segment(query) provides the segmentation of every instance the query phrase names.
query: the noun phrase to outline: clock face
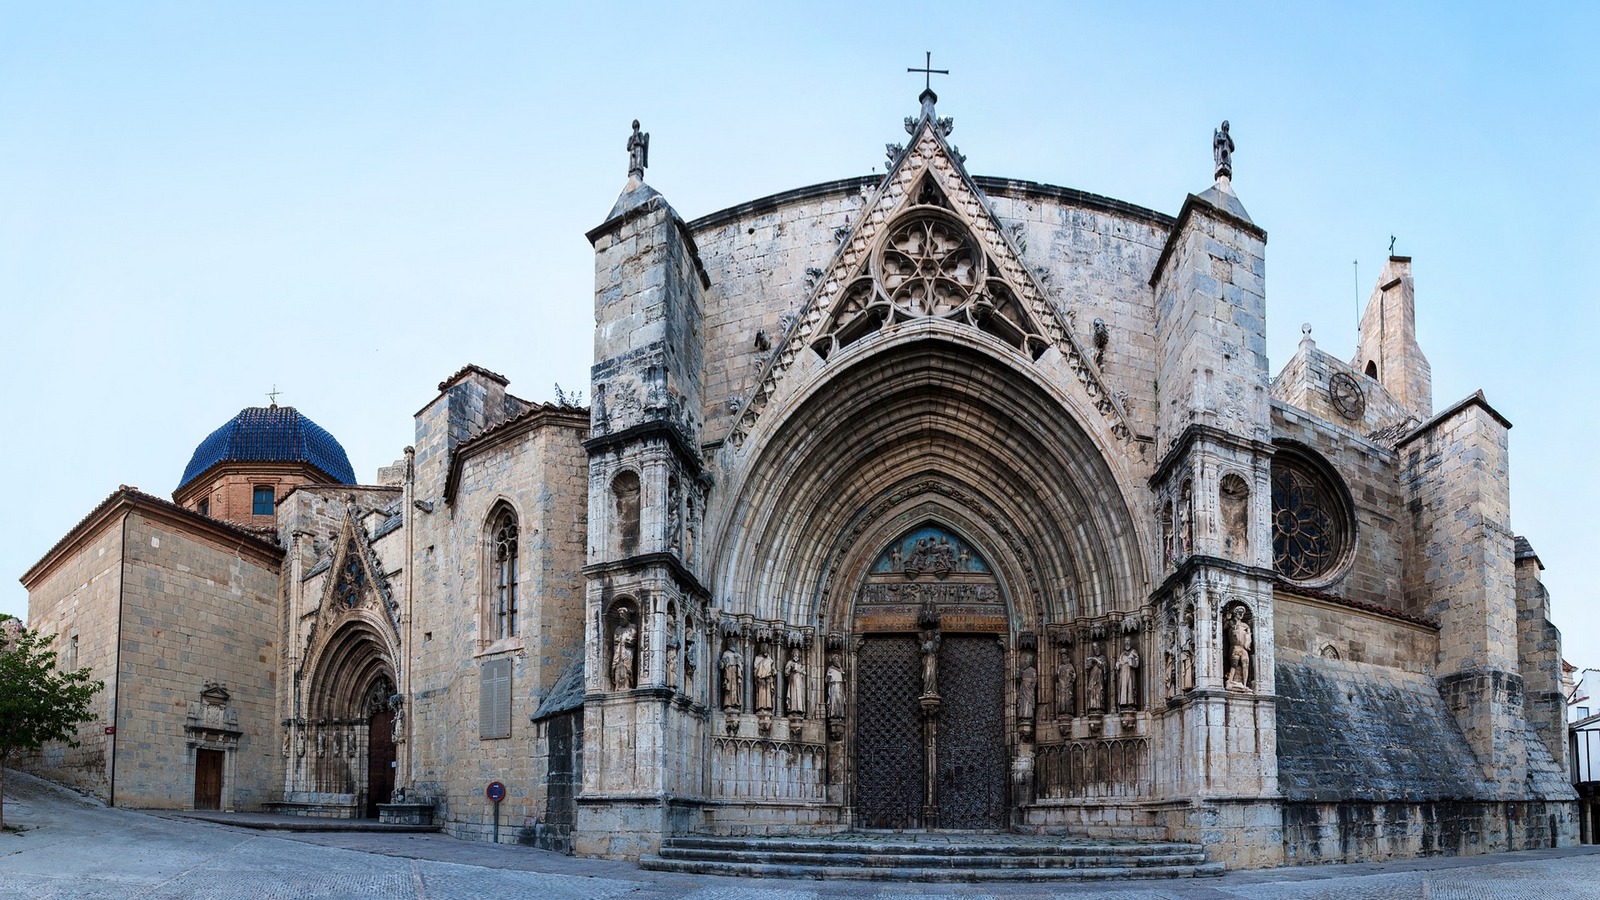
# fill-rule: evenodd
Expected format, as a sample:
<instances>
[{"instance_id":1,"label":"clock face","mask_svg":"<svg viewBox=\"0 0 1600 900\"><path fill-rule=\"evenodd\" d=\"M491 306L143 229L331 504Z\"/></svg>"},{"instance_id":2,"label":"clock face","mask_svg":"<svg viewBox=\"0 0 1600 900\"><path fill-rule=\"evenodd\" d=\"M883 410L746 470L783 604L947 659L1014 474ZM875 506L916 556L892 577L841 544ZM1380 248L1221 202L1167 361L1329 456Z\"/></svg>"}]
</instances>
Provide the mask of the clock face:
<instances>
[{"instance_id":1,"label":"clock face","mask_svg":"<svg viewBox=\"0 0 1600 900\"><path fill-rule=\"evenodd\" d=\"M1354 420L1362 417L1366 407L1364 392L1358 381L1348 373L1338 372L1329 379L1329 394L1333 407L1345 418Z\"/></svg>"}]
</instances>

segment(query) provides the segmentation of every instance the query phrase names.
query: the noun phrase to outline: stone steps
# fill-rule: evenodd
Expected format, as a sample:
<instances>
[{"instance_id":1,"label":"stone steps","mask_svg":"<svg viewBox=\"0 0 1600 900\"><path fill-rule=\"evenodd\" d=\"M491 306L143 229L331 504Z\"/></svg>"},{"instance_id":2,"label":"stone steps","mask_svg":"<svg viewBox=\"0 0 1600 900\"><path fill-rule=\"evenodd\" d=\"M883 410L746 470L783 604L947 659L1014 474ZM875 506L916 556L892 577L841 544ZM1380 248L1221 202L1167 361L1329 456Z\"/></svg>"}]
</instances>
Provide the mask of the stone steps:
<instances>
[{"instance_id":1,"label":"stone steps","mask_svg":"<svg viewBox=\"0 0 1600 900\"><path fill-rule=\"evenodd\" d=\"M1191 877L1222 874L1223 864L1208 862L1200 846L1168 842L1141 843L1084 841L1030 836L876 835L859 833L816 838L792 837L722 837L698 835L666 839L657 855L640 858L642 869L706 875L921 882L940 881L1076 880Z\"/></svg>"}]
</instances>

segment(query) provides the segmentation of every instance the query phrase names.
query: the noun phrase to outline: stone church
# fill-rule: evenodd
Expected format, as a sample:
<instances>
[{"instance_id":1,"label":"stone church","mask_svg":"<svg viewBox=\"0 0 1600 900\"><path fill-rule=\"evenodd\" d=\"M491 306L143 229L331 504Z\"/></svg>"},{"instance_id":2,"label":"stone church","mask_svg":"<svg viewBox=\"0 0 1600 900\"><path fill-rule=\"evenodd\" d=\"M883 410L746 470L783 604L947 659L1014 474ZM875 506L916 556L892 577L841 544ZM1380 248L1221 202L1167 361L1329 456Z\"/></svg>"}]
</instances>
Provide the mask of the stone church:
<instances>
[{"instance_id":1,"label":"stone church","mask_svg":"<svg viewBox=\"0 0 1600 900\"><path fill-rule=\"evenodd\" d=\"M32 626L59 633L108 686L78 749L48 748L31 767L124 806L264 809L309 816L433 818L454 834L635 858L680 834L821 834L847 830L972 830L1191 842L1230 867L1525 848L1575 842L1574 794L1566 778L1559 648L1533 548L1510 530L1506 419L1480 392L1435 410L1428 362L1416 340L1411 259L1391 255L1368 301L1354 357L1339 360L1306 336L1276 375L1266 360L1265 239L1231 185L1234 145L1225 122L1212 138L1216 181L1168 214L1069 188L969 174L930 89L888 152L888 173L807 186L686 221L644 180L649 140L634 122L626 189L594 230L596 327L589 408L520 399L496 373L472 364L449 376L415 416L415 444L361 485L335 439L293 408L248 408L200 444L170 502L128 487L113 494L25 575Z\"/></svg>"}]
</instances>

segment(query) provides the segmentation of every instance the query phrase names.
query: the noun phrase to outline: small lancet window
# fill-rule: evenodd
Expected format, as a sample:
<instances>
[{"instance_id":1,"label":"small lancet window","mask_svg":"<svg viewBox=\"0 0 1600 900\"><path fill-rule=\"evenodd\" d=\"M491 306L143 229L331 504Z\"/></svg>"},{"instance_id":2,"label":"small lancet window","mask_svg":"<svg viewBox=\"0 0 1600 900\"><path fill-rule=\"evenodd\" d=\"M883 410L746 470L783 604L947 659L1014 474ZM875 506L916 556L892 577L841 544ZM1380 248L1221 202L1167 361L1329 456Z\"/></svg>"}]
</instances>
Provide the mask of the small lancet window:
<instances>
[{"instance_id":1,"label":"small lancet window","mask_svg":"<svg viewBox=\"0 0 1600 900\"><path fill-rule=\"evenodd\" d=\"M516 519L510 511L506 510L500 515L493 528L493 558L492 563L493 605L496 639L516 636L518 627L518 531Z\"/></svg>"}]
</instances>

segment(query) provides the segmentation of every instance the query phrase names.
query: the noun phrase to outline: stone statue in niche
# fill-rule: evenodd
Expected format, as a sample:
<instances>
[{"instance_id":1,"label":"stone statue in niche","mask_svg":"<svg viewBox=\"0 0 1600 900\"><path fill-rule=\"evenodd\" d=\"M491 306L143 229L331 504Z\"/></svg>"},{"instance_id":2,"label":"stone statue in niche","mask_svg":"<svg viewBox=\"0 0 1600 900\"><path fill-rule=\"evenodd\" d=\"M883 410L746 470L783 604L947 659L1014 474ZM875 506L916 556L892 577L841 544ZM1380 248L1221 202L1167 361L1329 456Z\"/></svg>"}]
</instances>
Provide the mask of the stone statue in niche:
<instances>
[{"instance_id":1,"label":"stone statue in niche","mask_svg":"<svg viewBox=\"0 0 1600 900\"><path fill-rule=\"evenodd\" d=\"M1249 621L1247 609L1241 604L1236 604L1228 610L1226 632L1228 639L1228 667L1226 681L1226 687L1231 690L1250 690L1250 682L1253 642L1252 626Z\"/></svg>"},{"instance_id":2,"label":"stone statue in niche","mask_svg":"<svg viewBox=\"0 0 1600 900\"><path fill-rule=\"evenodd\" d=\"M681 651L680 642L675 629L668 633L665 650L666 662L666 676L667 686L673 688L678 687L678 671Z\"/></svg>"},{"instance_id":3,"label":"stone statue in niche","mask_svg":"<svg viewBox=\"0 0 1600 900\"><path fill-rule=\"evenodd\" d=\"M1235 144L1229 131L1229 122L1225 119L1214 133L1213 146L1215 169L1215 179L1232 178L1232 154L1235 149Z\"/></svg>"},{"instance_id":4,"label":"stone statue in niche","mask_svg":"<svg viewBox=\"0 0 1600 900\"><path fill-rule=\"evenodd\" d=\"M307 738L303 726L297 733L297 747L296 752L298 757L304 758L307 753Z\"/></svg>"},{"instance_id":5,"label":"stone statue in niche","mask_svg":"<svg viewBox=\"0 0 1600 900\"><path fill-rule=\"evenodd\" d=\"M827 717L831 719L842 719L845 715L844 683L845 677L839 657L835 656L829 658L825 676L826 686L825 700Z\"/></svg>"},{"instance_id":6,"label":"stone statue in niche","mask_svg":"<svg viewBox=\"0 0 1600 900\"><path fill-rule=\"evenodd\" d=\"M1192 483L1185 481L1181 489L1178 503L1176 536L1177 544L1177 556L1180 560L1188 557L1193 551L1193 510Z\"/></svg>"},{"instance_id":7,"label":"stone statue in niche","mask_svg":"<svg viewBox=\"0 0 1600 900\"><path fill-rule=\"evenodd\" d=\"M292 735L290 730L286 726L282 746L282 757L286 759L291 755L291 745Z\"/></svg>"},{"instance_id":8,"label":"stone statue in niche","mask_svg":"<svg viewBox=\"0 0 1600 900\"><path fill-rule=\"evenodd\" d=\"M767 645L761 644L752 662L752 674L755 692L754 706L756 713L773 713L775 706L775 693L776 667Z\"/></svg>"},{"instance_id":9,"label":"stone statue in niche","mask_svg":"<svg viewBox=\"0 0 1600 900\"><path fill-rule=\"evenodd\" d=\"M804 717L806 713L807 701L806 681L807 669L798 656L791 655L784 666L785 680L786 713L793 717Z\"/></svg>"},{"instance_id":10,"label":"stone statue in niche","mask_svg":"<svg viewBox=\"0 0 1600 900\"><path fill-rule=\"evenodd\" d=\"M1224 475L1219 488L1219 509L1223 530L1223 551L1232 559L1245 560L1249 559L1249 489L1243 479L1235 474Z\"/></svg>"},{"instance_id":11,"label":"stone statue in niche","mask_svg":"<svg viewBox=\"0 0 1600 900\"><path fill-rule=\"evenodd\" d=\"M1138 695L1137 686L1137 671L1141 663L1140 655L1135 647L1131 636L1124 636L1123 649L1116 662L1117 678L1117 703L1120 708L1133 708L1137 706Z\"/></svg>"},{"instance_id":12,"label":"stone statue in niche","mask_svg":"<svg viewBox=\"0 0 1600 900\"><path fill-rule=\"evenodd\" d=\"M920 649L922 664L923 696L937 696L937 654L941 639L940 633L934 629L922 631Z\"/></svg>"},{"instance_id":13,"label":"stone statue in niche","mask_svg":"<svg viewBox=\"0 0 1600 900\"><path fill-rule=\"evenodd\" d=\"M1055 698L1057 715L1061 718L1069 718L1076 714L1075 691L1077 672L1071 660L1069 647L1061 647L1058 651L1058 663L1055 675Z\"/></svg>"},{"instance_id":14,"label":"stone statue in niche","mask_svg":"<svg viewBox=\"0 0 1600 900\"><path fill-rule=\"evenodd\" d=\"M1195 643L1194 610L1191 605L1185 609L1179 632L1178 659L1178 680L1179 690L1186 692L1195 688L1195 666L1194 661Z\"/></svg>"},{"instance_id":15,"label":"stone statue in niche","mask_svg":"<svg viewBox=\"0 0 1600 900\"><path fill-rule=\"evenodd\" d=\"M742 677L743 663L741 655L731 642L727 642L719 660L719 666L721 674L721 705L725 710L738 711L742 708Z\"/></svg>"},{"instance_id":16,"label":"stone statue in niche","mask_svg":"<svg viewBox=\"0 0 1600 900\"><path fill-rule=\"evenodd\" d=\"M694 675L698 668L698 662L699 642L692 622L687 622L685 628L683 666L686 674L685 685L692 684Z\"/></svg>"},{"instance_id":17,"label":"stone statue in niche","mask_svg":"<svg viewBox=\"0 0 1600 900\"><path fill-rule=\"evenodd\" d=\"M635 660L638 637L637 626L633 623L631 610L627 605L616 607L615 614L618 623L613 630L612 653L609 667L613 690L627 690L636 686L636 671Z\"/></svg>"},{"instance_id":18,"label":"stone statue in niche","mask_svg":"<svg viewBox=\"0 0 1600 900\"><path fill-rule=\"evenodd\" d=\"M1017 706L1017 716L1020 721L1030 721L1035 717L1037 698L1038 670L1036 666L1035 655L1032 651L1025 650L1021 653L1019 664Z\"/></svg>"},{"instance_id":19,"label":"stone statue in niche","mask_svg":"<svg viewBox=\"0 0 1600 900\"><path fill-rule=\"evenodd\" d=\"M1085 663L1086 685L1086 708L1091 713L1105 711L1105 693L1108 662L1103 653L1102 644L1097 641L1092 646L1091 653Z\"/></svg>"},{"instance_id":20,"label":"stone statue in niche","mask_svg":"<svg viewBox=\"0 0 1600 900\"><path fill-rule=\"evenodd\" d=\"M316 739L316 755L320 758L326 757L327 753L327 742L325 729L319 727Z\"/></svg>"},{"instance_id":21,"label":"stone statue in niche","mask_svg":"<svg viewBox=\"0 0 1600 900\"><path fill-rule=\"evenodd\" d=\"M391 741L395 743L400 743L403 738L404 708L402 703L391 700L392 713L391 722Z\"/></svg>"}]
</instances>

